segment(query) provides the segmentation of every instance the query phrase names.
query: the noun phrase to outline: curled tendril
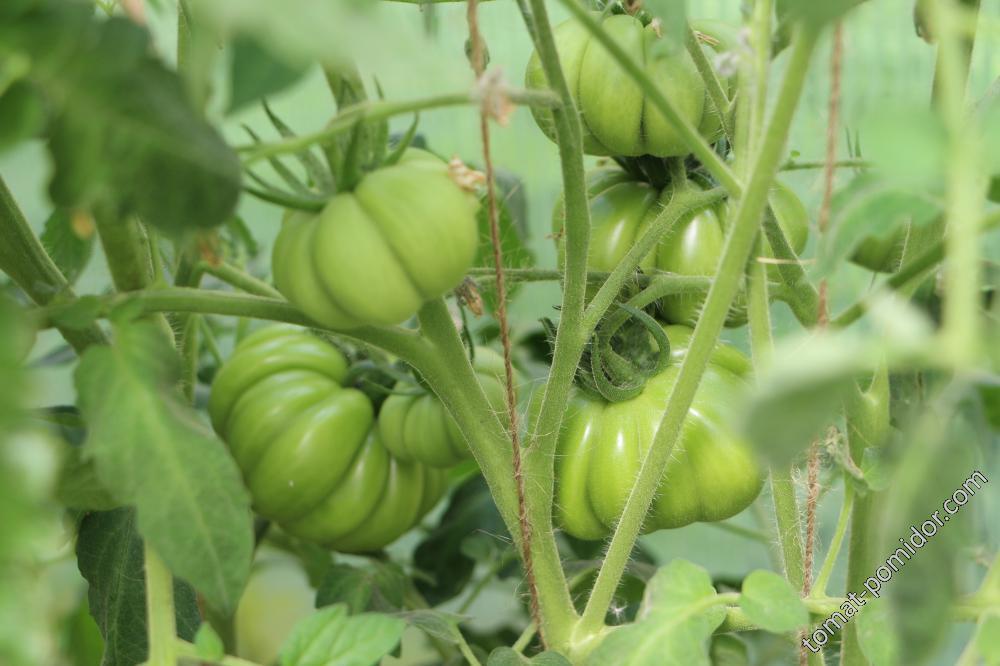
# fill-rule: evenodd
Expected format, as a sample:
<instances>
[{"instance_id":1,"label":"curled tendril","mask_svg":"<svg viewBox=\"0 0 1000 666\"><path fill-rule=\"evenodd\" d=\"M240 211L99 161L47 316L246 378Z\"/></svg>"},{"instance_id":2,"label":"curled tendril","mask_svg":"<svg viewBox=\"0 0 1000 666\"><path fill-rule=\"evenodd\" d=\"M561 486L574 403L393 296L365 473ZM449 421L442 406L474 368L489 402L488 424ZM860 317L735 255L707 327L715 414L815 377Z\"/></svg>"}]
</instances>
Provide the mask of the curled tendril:
<instances>
[{"instance_id":1,"label":"curled tendril","mask_svg":"<svg viewBox=\"0 0 1000 666\"><path fill-rule=\"evenodd\" d=\"M624 303L616 303L617 307L627 316L623 318L619 316L611 316L597 330L589 346L589 372L582 373L581 379L584 386L609 401L616 402L632 399L640 394L649 378L663 371L669 363L670 345L665 332L656 320L644 311ZM638 324L657 346L656 361L652 366L645 367L634 359L635 348L625 350L624 356L611 344L627 321Z\"/></svg>"}]
</instances>

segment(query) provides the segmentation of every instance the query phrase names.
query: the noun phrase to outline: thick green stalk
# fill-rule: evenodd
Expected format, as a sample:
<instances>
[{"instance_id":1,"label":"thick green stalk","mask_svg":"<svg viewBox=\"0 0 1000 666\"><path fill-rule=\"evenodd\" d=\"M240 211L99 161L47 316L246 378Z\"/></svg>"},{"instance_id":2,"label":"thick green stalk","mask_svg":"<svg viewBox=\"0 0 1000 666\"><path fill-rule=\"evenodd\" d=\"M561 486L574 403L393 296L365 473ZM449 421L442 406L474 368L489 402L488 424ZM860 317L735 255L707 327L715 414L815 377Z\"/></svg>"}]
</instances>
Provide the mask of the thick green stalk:
<instances>
[{"instance_id":1,"label":"thick green stalk","mask_svg":"<svg viewBox=\"0 0 1000 666\"><path fill-rule=\"evenodd\" d=\"M510 534L520 544L521 530L517 490L513 476L510 438L489 403L474 373L456 327L442 299L426 303L418 315L423 333L433 346L433 358L419 360L415 365L449 410L468 440ZM554 535L549 523L540 524L530 519L532 560L541 615L542 633L549 643L559 640L575 617L568 612L572 607Z\"/></svg>"},{"instance_id":2,"label":"thick green stalk","mask_svg":"<svg viewBox=\"0 0 1000 666\"><path fill-rule=\"evenodd\" d=\"M668 400L664 416L652 445L644 458L637 480L627 500L578 629L578 639L584 640L602 629L604 617L628 563L630 554L677 438L736 292L767 204L767 196L777 170L806 76L817 35L814 29L803 29L797 36L779 96L761 148L753 163L751 179L741 199L726 240L723 255L674 387Z\"/></svg>"},{"instance_id":3,"label":"thick green stalk","mask_svg":"<svg viewBox=\"0 0 1000 666\"><path fill-rule=\"evenodd\" d=\"M809 280L799 260L772 213L768 211L763 222L763 230L774 257L777 261L776 266L787 288L784 298L798 321L805 327L810 328L816 324L818 309L818 292Z\"/></svg>"},{"instance_id":4,"label":"thick green stalk","mask_svg":"<svg viewBox=\"0 0 1000 666\"><path fill-rule=\"evenodd\" d=\"M299 152L316 144L322 144L342 133L349 131L361 121L372 122L387 119L397 115L404 115L428 109L467 105L478 105L482 101L476 92L462 92L403 102L373 101L355 105L341 111L320 131L286 139L278 142L242 146L237 149L245 155L244 164L248 166L267 158L283 154ZM556 108L559 104L558 99L546 91L512 89L504 92L513 103Z\"/></svg>"},{"instance_id":5,"label":"thick green stalk","mask_svg":"<svg viewBox=\"0 0 1000 666\"><path fill-rule=\"evenodd\" d=\"M113 284L118 291L134 291L144 289L153 281L153 269L148 235L134 216L122 218L109 212L105 207L96 207L94 215L102 246L106 255Z\"/></svg>"},{"instance_id":6,"label":"thick green stalk","mask_svg":"<svg viewBox=\"0 0 1000 666\"><path fill-rule=\"evenodd\" d=\"M148 642L149 648L147 666L175 666L177 662L176 647L176 625L173 594L173 579L170 571L147 543L144 547L146 588L147 628Z\"/></svg>"},{"instance_id":7,"label":"thick green stalk","mask_svg":"<svg viewBox=\"0 0 1000 666\"><path fill-rule=\"evenodd\" d=\"M38 238L32 231L4 180L0 177L0 239L0 270L8 274L11 278L36 304L45 306L75 299L75 295L67 280L46 252ZM69 344L78 352L82 352L88 345L107 342L103 333L95 324L82 329L59 327L60 332Z\"/></svg>"},{"instance_id":8,"label":"thick green stalk","mask_svg":"<svg viewBox=\"0 0 1000 666\"><path fill-rule=\"evenodd\" d=\"M927 4L939 44L939 55L935 77L937 102L948 129L950 141L947 181L947 218L945 292L943 317L942 348L951 355L955 365L965 368L974 367L981 349L981 333L978 315L981 272L979 257L978 232L985 193L985 181L982 177L982 156L975 118L966 112L965 95L975 32L964 38L960 35L958 12L961 5L955 0ZM978 0L962 3L975 15L978 11Z\"/></svg>"},{"instance_id":9,"label":"thick green stalk","mask_svg":"<svg viewBox=\"0 0 1000 666\"><path fill-rule=\"evenodd\" d=\"M672 285L675 294L685 293L707 292L712 278L705 276L681 275L661 270L650 270L640 274L627 275L627 279L643 288L655 281L661 285ZM564 275L563 271L552 269L527 268L521 269L505 269L505 279L509 282L561 281ZM471 268L467 273L478 283L489 283L495 279L492 268ZM588 271L586 278L589 285L602 285L611 277L612 273L600 271Z\"/></svg>"},{"instance_id":10,"label":"thick green stalk","mask_svg":"<svg viewBox=\"0 0 1000 666\"><path fill-rule=\"evenodd\" d=\"M96 317L106 317L116 307L127 303L141 313L181 312L222 315L284 322L322 330L327 330L286 301L240 293L176 287L119 293L96 298ZM352 338L378 346L408 362L422 353L426 353L426 346L416 332L400 328L366 326L346 331L330 331L339 335ZM42 328L52 327L54 318L74 307L74 302L50 305L36 309L33 314L38 326Z\"/></svg>"}]
</instances>

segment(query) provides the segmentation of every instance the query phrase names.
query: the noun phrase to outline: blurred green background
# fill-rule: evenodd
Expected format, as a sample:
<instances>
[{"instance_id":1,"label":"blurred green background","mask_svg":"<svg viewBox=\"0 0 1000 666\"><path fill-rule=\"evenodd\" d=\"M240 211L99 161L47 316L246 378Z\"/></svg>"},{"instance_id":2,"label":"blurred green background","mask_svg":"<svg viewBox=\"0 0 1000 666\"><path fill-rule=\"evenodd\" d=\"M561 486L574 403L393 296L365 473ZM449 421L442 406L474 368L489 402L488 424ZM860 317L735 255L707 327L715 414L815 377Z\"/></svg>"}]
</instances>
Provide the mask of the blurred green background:
<instances>
[{"instance_id":1,"label":"blurred green background","mask_svg":"<svg viewBox=\"0 0 1000 666\"><path fill-rule=\"evenodd\" d=\"M352 34L330 29L326 37L353 52L369 84L376 78L389 100L404 100L467 89L473 81L463 49L467 33L464 4L441 4L425 10L413 5L382 3L359 19L366 29ZM909 0L878 0L862 4L845 23L846 59L844 66L843 122L851 133L860 131L862 150L866 144L866 126L874 117L929 104L935 50L915 36ZM548 238L551 210L561 186L556 149L537 129L527 109L518 109L507 127L493 126L493 158L497 166L521 177L529 206L530 246L540 267L555 267L555 251ZM770 567L769 543L750 540L714 525L696 525L646 536L643 542L659 561L681 556L705 566L717 579L737 578L751 569ZM494 68L500 68L512 85L520 85L531 48L515 4L502 0L481 5L481 25ZM33 226L39 231L51 208L45 192L50 168L42 145L34 142L0 155L0 170ZM797 151L803 160L822 159L828 85L828 45L819 50L793 130L788 152ZM437 153L458 155L469 163L481 162L477 114L471 106L427 111L420 117L420 131ZM295 86L270 100L277 113L298 132L316 131L334 112L332 99L317 67ZM996 48L1000 19L998 3L985 2L969 88L970 99L979 98L1000 71L1000 51ZM240 125L245 122L266 138L276 138L261 110L252 109L224 118L226 53L219 54L211 112L235 145L248 142ZM511 311L517 326L527 327L541 317L555 317L559 294L557 283L533 283L519 290ZM520 607L508 581L492 584L469 612L480 619L471 626L484 630L519 616ZM245 196L238 211L265 249L255 271L266 274L268 249L279 228L281 210ZM74 397L69 367L48 366L35 372L34 405L72 404ZM169 62L175 59L176 18L172 2L152 3L147 14L159 54ZM873 276L861 269L845 265L831 279L834 310L866 288ZM781 177L806 201L814 225L821 187L819 171L797 171ZM739 20L740 0L702 0L688 3L691 17ZM78 293L97 293L109 287L108 273L98 253L79 282ZM770 503L766 496L731 523L756 530L767 524ZM826 544L841 502L836 490L822 501L820 541ZM298 574L279 563L287 575L262 584L292 594ZM783 303L772 306L779 332L798 328ZM41 335L32 358L44 356L61 342L53 331ZM995 492L976 498L986 517L1000 518ZM69 571L65 595L79 599L82 582ZM286 26L276 25L274 37L296 51ZM726 332L730 340L745 347L745 330ZM412 119L402 116L394 120L393 131L404 131ZM412 535L393 548L405 554L416 540ZM302 604L291 599L285 613L302 612ZM842 589L843 571L836 572L831 589ZM956 642L968 633L968 625L955 629ZM774 74L780 74L785 57L778 57ZM561 20L562 12L552 6L553 21ZM420 652L407 650L407 664ZM845 181L852 173L843 171L837 178ZM847 154L843 140L838 149Z\"/></svg>"}]
</instances>

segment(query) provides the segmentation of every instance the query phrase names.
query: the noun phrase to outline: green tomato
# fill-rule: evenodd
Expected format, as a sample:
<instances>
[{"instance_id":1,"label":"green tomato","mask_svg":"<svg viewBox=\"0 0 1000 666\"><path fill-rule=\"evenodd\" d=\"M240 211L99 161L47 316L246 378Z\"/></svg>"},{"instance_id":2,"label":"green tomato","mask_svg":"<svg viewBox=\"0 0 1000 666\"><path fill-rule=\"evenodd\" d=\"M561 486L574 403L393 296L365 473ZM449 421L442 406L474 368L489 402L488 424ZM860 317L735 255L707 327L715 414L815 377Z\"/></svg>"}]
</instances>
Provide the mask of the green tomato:
<instances>
[{"instance_id":1,"label":"green tomato","mask_svg":"<svg viewBox=\"0 0 1000 666\"><path fill-rule=\"evenodd\" d=\"M435 467L450 467L470 457L471 452L457 425L437 396L422 389L417 395L395 394L385 400L378 415L378 430L384 444L398 460L415 461ZM499 414L506 415L505 367L502 356L487 348L477 346L473 367L493 410ZM403 391L408 387L404 384L397 384L396 390Z\"/></svg>"},{"instance_id":2,"label":"green tomato","mask_svg":"<svg viewBox=\"0 0 1000 666\"><path fill-rule=\"evenodd\" d=\"M577 21L571 20L558 25L554 31L556 46L568 87L581 114L584 148L587 154L634 156L650 154L662 157L683 155L689 152L675 128L645 97L641 89L617 63L606 49ZM705 86L695 65L685 48L669 54L651 26L644 28L640 20L628 15L613 15L603 20L602 27L621 48L636 61L643 64L646 72L685 120L697 127L703 122L705 110ZM526 87L536 89L548 88L548 84L538 54L534 52L527 67ZM532 107L536 123L549 138L555 139L554 121L551 111Z\"/></svg>"},{"instance_id":3,"label":"green tomato","mask_svg":"<svg viewBox=\"0 0 1000 666\"><path fill-rule=\"evenodd\" d=\"M461 188L450 176L448 166L430 153L410 148L397 164L368 173L353 191L334 195L318 215L299 211L287 213L274 248L272 265L276 288L310 317L329 328L346 329L367 325L397 325L414 315L424 302L439 297L460 283L473 261L478 244L477 197Z\"/></svg>"},{"instance_id":4,"label":"green tomato","mask_svg":"<svg viewBox=\"0 0 1000 666\"><path fill-rule=\"evenodd\" d=\"M441 496L445 483L443 473L419 464L402 462L392 457L379 438L370 401L362 392L340 386L347 373L347 361L337 349L307 332L288 326L273 326L257 332L243 340L215 378L208 408L213 426L228 445L241 470L259 514L278 523L287 533L345 552L364 552L380 549L413 527Z\"/></svg>"},{"instance_id":5,"label":"green tomato","mask_svg":"<svg viewBox=\"0 0 1000 666\"><path fill-rule=\"evenodd\" d=\"M236 611L235 619L237 656L259 664L277 664L281 649L298 623L315 612L315 602L316 594L300 564L292 557L282 552L263 549L255 558L254 566Z\"/></svg>"},{"instance_id":6,"label":"green tomato","mask_svg":"<svg viewBox=\"0 0 1000 666\"><path fill-rule=\"evenodd\" d=\"M674 194L671 188L659 192L648 183L637 181L620 169L598 169L587 173L592 226L588 268L594 271L611 271L618 265ZM639 268L645 271L656 269L689 276L713 276L723 249L727 222L726 206L720 205L704 209L680 219L652 252L641 260ZM808 225L804 207L789 189L779 184L772 191L772 199L779 222L797 252L802 250L807 239ZM693 325L699 316L704 298L704 294L687 294L664 297L658 303L662 317L672 323ZM556 204L553 219L553 231L559 245L560 263L564 252L563 243L564 209L561 201ZM727 324L737 326L746 322L734 306ZM687 187L701 187L696 183L688 180Z\"/></svg>"},{"instance_id":7,"label":"green tomato","mask_svg":"<svg viewBox=\"0 0 1000 666\"><path fill-rule=\"evenodd\" d=\"M577 390L572 397L560 432L556 457L556 516L561 527L573 537L592 540L604 538L612 531L622 511L646 453L654 439L693 332L687 327L665 326L671 345L671 363L663 372L649 380L639 397L615 404ZM748 507L760 492L764 474L748 445L730 430L730 411L744 389L750 366L745 356L734 348L719 344L713 351L643 528L646 532L679 527L698 521L718 521L732 516Z\"/></svg>"}]
</instances>

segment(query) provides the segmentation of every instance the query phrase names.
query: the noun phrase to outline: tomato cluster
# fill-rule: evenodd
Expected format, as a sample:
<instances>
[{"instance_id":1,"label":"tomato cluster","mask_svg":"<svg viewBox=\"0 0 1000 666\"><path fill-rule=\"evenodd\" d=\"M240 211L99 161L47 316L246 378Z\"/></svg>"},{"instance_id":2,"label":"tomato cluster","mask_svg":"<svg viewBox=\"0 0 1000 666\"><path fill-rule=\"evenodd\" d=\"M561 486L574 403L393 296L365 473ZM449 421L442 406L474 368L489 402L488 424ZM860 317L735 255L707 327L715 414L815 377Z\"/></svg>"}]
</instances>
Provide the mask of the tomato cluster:
<instances>
[{"instance_id":1,"label":"tomato cluster","mask_svg":"<svg viewBox=\"0 0 1000 666\"><path fill-rule=\"evenodd\" d=\"M349 372L347 360L337 348L309 333L292 327L274 326L257 331L242 341L214 379L209 406L212 424L233 453L251 493L257 513L278 523L288 533L347 553L379 550L413 527L440 498L445 489L444 471L416 462L399 460L384 446L376 425L372 403L361 391L341 385Z\"/></svg>"}]
</instances>

